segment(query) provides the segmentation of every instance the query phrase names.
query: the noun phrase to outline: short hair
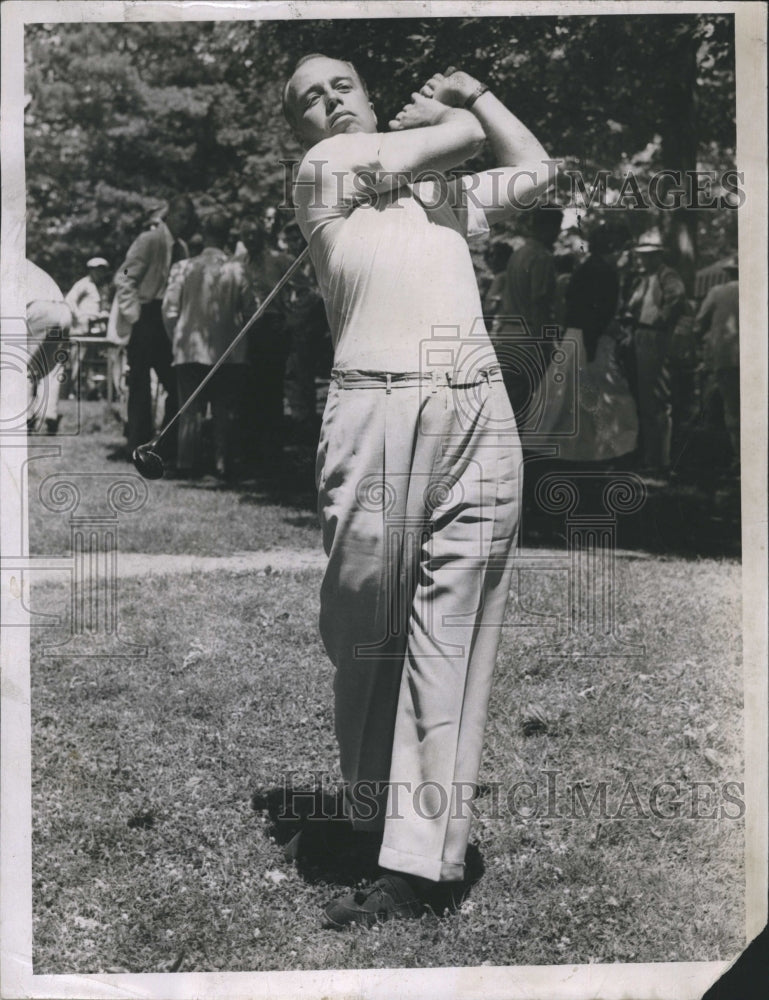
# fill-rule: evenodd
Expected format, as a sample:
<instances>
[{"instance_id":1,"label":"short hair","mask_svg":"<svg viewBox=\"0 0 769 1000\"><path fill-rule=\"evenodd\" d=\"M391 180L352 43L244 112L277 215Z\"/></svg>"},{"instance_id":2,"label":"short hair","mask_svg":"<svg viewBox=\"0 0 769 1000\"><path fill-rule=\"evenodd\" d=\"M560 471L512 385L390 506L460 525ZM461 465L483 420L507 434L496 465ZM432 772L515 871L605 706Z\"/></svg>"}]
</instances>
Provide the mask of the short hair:
<instances>
[{"instance_id":1,"label":"short hair","mask_svg":"<svg viewBox=\"0 0 769 1000\"><path fill-rule=\"evenodd\" d=\"M564 216L564 211L560 207L541 205L533 209L531 222L533 235L541 237L546 240L550 239L555 240L559 234Z\"/></svg>"},{"instance_id":2,"label":"short hair","mask_svg":"<svg viewBox=\"0 0 769 1000\"><path fill-rule=\"evenodd\" d=\"M368 97L368 89L364 79L352 62L346 59L338 59L333 56L329 56L324 53L314 52L305 55L298 59L293 68L284 86L282 94L282 112L286 121L293 127L295 126L295 119L291 116L289 101L290 87L293 77L301 66L314 59L321 58L325 58L344 63L351 68L363 88L364 92Z\"/></svg>"},{"instance_id":3,"label":"short hair","mask_svg":"<svg viewBox=\"0 0 769 1000\"><path fill-rule=\"evenodd\" d=\"M192 219L196 218L196 211L193 202L189 195L185 194L177 194L170 198L168 204L168 212L172 211L176 213L184 212L188 217Z\"/></svg>"},{"instance_id":4,"label":"short hair","mask_svg":"<svg viewBox=\"0 0 769 1000\"><path fill-rule=\"evenodd\" d=\"M498 241L490 245L487 251L486 259L489 266L495 272L504 270L513 252L512 246L504 241Z\"/></svg>"},{"instance_id":5,"label":"short hair","mask_svg":"<svg viewBox=\"0 0 769 1000\"><path fill-rule=\"evenodd\" d=\"M259 216L254 216L242 224L238 233L239 238L245 247L251 257L258 256L267 244L267 232Z\"/></svg>"},{"instance_id":6,"label":"short hair","mask_svg":"<svg viewBox=\"0 0 769 1000\"><path fill-rule=\"evenodd\" d=\"M588 246L591 252L598 255L611 253L613 247L613 240L611 232L608 226L601 224L587 237Z\"/></svg>"},{"instance_id":7,"label":"short hair","mask_svg":"<svg viewBox=\"0 0 769 1000\"><path fill-rule=\"evenodd\" d=\"M226 213L219 209L214 209L205 216L201 221L201 229L204 238L215 241L222 244L226 243L230 234L230 221Z\"/></svg>"}]
</instances>

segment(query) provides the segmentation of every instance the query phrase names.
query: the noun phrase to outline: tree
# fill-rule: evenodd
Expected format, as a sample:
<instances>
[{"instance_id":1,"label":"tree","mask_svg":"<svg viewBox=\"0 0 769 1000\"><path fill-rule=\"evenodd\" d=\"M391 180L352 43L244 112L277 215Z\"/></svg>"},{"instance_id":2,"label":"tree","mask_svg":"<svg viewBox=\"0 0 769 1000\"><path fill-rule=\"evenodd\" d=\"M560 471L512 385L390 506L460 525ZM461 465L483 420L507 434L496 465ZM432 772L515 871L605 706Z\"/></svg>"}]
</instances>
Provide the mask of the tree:
<instances>
[{"instance_id":1,"label":"tree","mask_svg":"<svg viewBox=\"0 0 769 1000\"><path fill-rule=\"evenodd\" d=\"M28 231L29 253L65 285L80 275L85 259L97 251L117 263L153 207L176 191L187 191L201 204L212 198L229 208L236 220L252 214L261 202L281 203L286 189L286 162L302 155L281 117L281 86L297 57L313 50L353 60L368 84L381 123L389 120L432 72L454 63L483 79L534 130L547 149L580 171L589 187L603 169L616 190L630 172L645 196L652 173L663 168L684 171L704 167L721 172L735 163L733 19L731 15L681 15L310 20L133 24L88 23L29 26L26 44L30 104L27 123ZM653 222L662 224L680 268L690 280L697 254L708 262L733 243L736 223L732 212L645 212L626 211L628 232L636 233ZM587 221L616 208L584 211Z\"/></svg>"}]
</instances>

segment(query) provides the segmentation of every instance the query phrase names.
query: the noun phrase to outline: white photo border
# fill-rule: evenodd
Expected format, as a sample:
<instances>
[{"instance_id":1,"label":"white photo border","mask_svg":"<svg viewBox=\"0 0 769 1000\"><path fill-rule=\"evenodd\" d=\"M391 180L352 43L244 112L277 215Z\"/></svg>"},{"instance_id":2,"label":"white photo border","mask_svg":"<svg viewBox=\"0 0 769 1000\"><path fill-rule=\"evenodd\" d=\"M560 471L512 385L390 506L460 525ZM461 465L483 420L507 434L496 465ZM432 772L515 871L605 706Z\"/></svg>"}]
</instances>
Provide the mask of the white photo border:
<instances>
[{"instance_id":1,"label":"white photo border","mask_svg":"<svg viewBox=\"0 0 769 1000\"><path fill-rule=\"evenodd\" d=\"M0 242L0 317L24 316L25 188L23 115L25 23L85 21L196 21L241 19L453 17L471 12L474 16L729 13L736 19L737 165L744 174L746 205L739 210L741 356L751 361L741 365L742 421L742 540L746 758L746 944L761 931L767 920L767 859L769 852L767 813L767 272L766 5L760 2L707 3L571 0L528 2L399 2L199 2L195 0L96 0L7 0L2 6L2 238ZM34 975L32 968L31 801L29 636L23 628L0 632L0 668L2 672L0 807L0 995L5 998L79 998L172 997L185 998L323 997L420 998L559 998L700 997L728 966L727 962L371 970L327 970L307 972ZM19 536L26 508L23 471L28 452L24 438L2 443L0 451L0 552L28 554L28 539ZM0 417L24 411L24 378L3 378ZM2 565L2 601L9 601L10 571Z\"/></svg>"}]
</instances>

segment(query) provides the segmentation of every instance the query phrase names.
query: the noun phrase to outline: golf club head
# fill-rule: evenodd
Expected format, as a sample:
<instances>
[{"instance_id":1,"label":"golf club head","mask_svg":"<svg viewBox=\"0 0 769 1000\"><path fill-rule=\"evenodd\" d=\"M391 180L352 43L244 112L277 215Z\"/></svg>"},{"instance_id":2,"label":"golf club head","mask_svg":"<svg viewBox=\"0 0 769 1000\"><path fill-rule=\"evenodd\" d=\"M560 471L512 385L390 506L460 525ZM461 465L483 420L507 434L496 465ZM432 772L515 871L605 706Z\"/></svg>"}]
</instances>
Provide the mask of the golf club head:
<instances>
[{"instance_id":1,"label":"golf club head","mask_svg":"<svg viewBox=\"0 0 769 1000\"><path fill-rule=\"evenodd\" d=\"M133 463L136 469L142 477L148 480L156 480L162 478L164 474L164 466L162 458L152 449L150 444L141 445L134 449L132 456Z\"/></svg>"}]
</instances>

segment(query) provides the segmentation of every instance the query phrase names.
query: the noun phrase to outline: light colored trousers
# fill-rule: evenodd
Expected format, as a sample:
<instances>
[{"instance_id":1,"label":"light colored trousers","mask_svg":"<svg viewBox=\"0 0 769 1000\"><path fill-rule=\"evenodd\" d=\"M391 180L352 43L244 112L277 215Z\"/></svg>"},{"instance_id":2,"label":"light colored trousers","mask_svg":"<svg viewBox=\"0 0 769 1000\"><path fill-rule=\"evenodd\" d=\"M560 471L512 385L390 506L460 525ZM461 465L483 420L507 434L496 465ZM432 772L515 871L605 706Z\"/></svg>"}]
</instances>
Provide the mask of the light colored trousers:
<instances>
[{"instance_id":1,"label":"light colored trousers","mask_svg":"<svg viewBox=\"0 0 769 1000\"><path fill-rule=\"evenodd\" d=\"M328 564L321 591L320 633L336 670L334 686L336 731L348 810L356 829L385 830L379 860L381 866L438 881L462 879L471 818L470 801L477 781L495 659L510 583L512 551L519 521L522 458L512 410L498 369L490 370L471 385L449 386L446 376L392 376L389 391L382 376L347 372L332 379L319 445L317 474L319 509Z\"/></svg>"}]
</instances>

